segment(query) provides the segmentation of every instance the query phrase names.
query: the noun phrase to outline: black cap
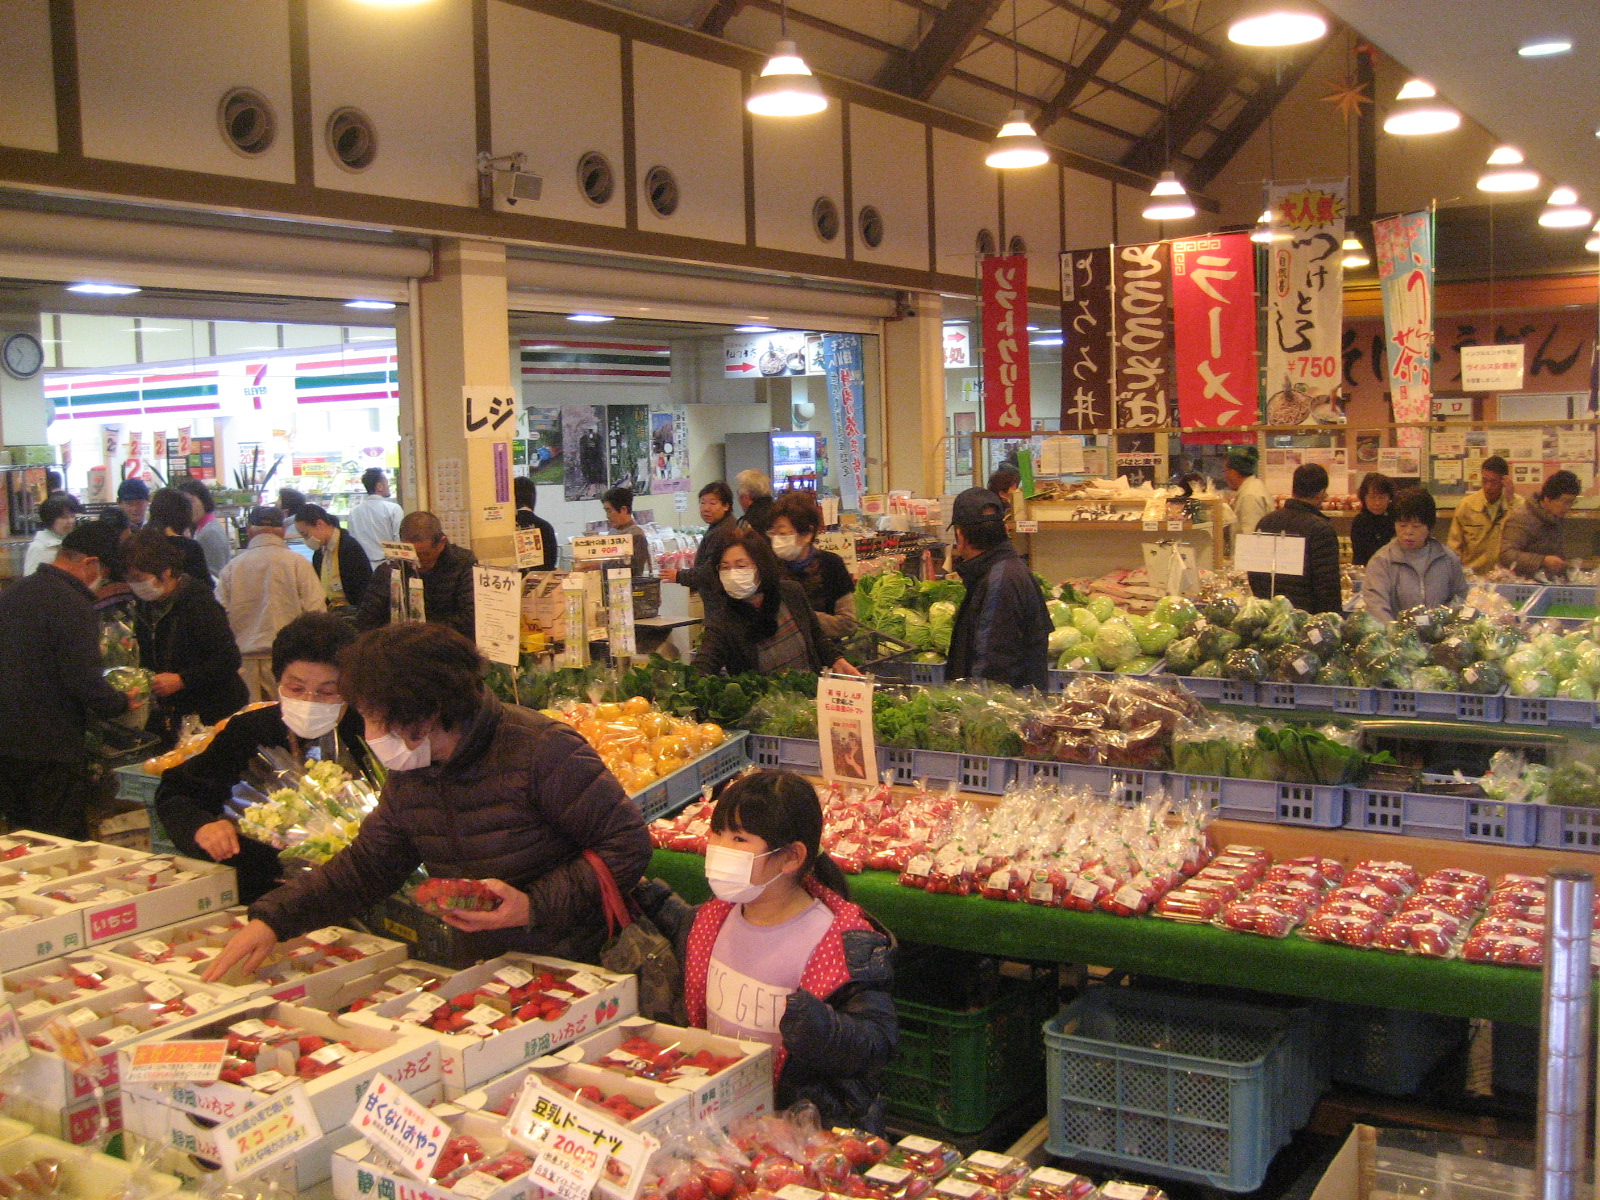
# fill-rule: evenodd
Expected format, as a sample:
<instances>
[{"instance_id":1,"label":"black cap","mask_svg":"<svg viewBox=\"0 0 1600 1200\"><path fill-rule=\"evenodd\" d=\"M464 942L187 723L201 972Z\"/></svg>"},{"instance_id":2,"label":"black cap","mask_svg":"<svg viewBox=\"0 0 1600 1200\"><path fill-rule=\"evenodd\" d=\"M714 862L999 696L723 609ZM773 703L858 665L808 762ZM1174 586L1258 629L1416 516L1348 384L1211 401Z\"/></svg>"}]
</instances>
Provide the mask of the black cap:
<instances>
[{"instance_id":1,"label":"black cap","mask_svg":"<svg viewBox=\"0 0 1600 1200\"><path fill-rule=\"evenodd\" d=\"M281 510L272 506L255 506L250 511L247 523L249 527L270 527L283 528L285 524L284 516Z\"/></svg>"},{"instance_id":2,"label":"black cap","mask_svg":"<svg viewBox=\"0 0 1600 1200\"><path fill-rule=\"evenodd\" d=\"M116 497L119 502L128 501L148 501L151 495L149 487L141 478L129 478L120 483Z\"/></svg>"},{"instance_id":3,"label":"black cap","mask_svg":"<svg viewBox=\"0 0 1600 1200\"><path fill-rule=\"evenodd\" d=\"M989 489L974 487L964 491L957 496L952 507L952 526L967 526L1004 521L1005 505L999 496Z\"/></svg>"}]
</instances>

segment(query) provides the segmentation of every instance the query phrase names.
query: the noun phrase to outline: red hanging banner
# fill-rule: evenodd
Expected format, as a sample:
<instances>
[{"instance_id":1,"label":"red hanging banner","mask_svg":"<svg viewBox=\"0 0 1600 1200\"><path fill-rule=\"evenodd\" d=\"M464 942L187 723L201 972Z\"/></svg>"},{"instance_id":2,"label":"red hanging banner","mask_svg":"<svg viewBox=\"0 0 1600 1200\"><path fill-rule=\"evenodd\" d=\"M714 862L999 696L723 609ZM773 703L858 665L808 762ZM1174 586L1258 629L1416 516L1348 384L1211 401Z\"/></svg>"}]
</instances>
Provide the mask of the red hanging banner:
<instances>
[{"instance_id":1,"label":"red hanging banner","mask_svg":"<svg viewBox=\"0 0 1600 1200\"><path fill-rule=\"evenodd\" d=\"M1028 329L1028 275L1026 255L985 257L982 262L981 291L984 431L994 433L1018 433L1032 430Z\"/></svg>"},{"instance_id":2,"label":"red hanging banner","mask_svg":"<svg viewBox=\"0 0 1600 1200\"><path fill-rule=\"evenodd\" d=\"M1254 244L1246 232L1172 240L1171 251L1175 351L1179 415L1182 426L1242 426L1254 423L1258 410L1257 327ZM1192 441L1227 443L1232 437L1227 434L1185 436Z\"/></svg>"}]
</instances>

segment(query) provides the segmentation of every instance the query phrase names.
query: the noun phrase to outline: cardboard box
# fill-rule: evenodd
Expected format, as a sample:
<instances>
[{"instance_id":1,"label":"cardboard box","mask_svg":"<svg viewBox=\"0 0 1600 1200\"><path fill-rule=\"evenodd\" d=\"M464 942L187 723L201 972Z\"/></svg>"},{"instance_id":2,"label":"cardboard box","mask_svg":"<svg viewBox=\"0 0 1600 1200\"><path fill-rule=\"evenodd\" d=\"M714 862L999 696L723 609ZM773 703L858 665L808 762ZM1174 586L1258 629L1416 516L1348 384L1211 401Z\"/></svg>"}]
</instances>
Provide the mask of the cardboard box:
<instances>
[{"instance_id":1,"label":"cardboard box","mask_svg":"<svg viewBox=\"0 0 1600 1200\"><path fill-rule=\"evenodd\" d=\"M605 1095L622 1094L634 1103L649 1110L625 1126L641 1134L650 1134L665 1142L672 1133L688 1133L693 1125L694 1100L689 1092L681 1088L628 1077L582 1064L575 1064L557 1056L544 1056L460 1097L452 1103L461 1108L503 1119L520 1094L528 1076L534 1073L572 1088L592 1085L600 1088Z\"/></svg>"},{"instance_id":2,"label":"cardboard box","mask_svg":"<svg viewBox=\"0 0 1600 1200\"><path fill-rule=\"evenodd\" d=\"M130 868L128 864L75 876L69 886L99 884L128 893L110 900L92 899L69 906L82 917L84 945L95 945L147 930L152 930L234 905L238 893L233 869L216 864L174 856L146 856L133 863L133 869L155 869L168 861L190 877L148 892L116 887ZM13 894L13 902L61 887L60 883Z\"/></svg>"},{"instance_id":3,"label":"cardboard box","mask_svg":"<svg viewBox=\"0 0 1600 1200\"><path fill-rule=\"evenodd\" d=\"M16 910L15 914L0 915L0 971L7 971L59 956L83 947L85 942L82 910L23 891L3 902ZM7 924L22 916L32 917L30 921L6 928Z\"/></svg>"},{"instance_id":4,"label":"cardboard box","mask_svg":"<svg viewBox=\"0 0 1600 1200\"><path fill-rule=\"evenodd\" d=\"M40 851L15 860L0 862L0 898L8 897L20 891L32 891L41 886L68 880L150 857L147 853L93 842Z\"/></svg>"},{"instance_id":5,"label":"cardboard box","mask_svg":"<svg viewBox=\"0 0 1600 1200\"><path fill-rule=\"evenodd\" d=\"M742 1055L742 1060L713 1075L679 1077L668 1082L668 1086L683 1089L693 1096L693 1119L712 1122L725 1128L743 1116L773 1111L774 1057L771 1045L722 1037L697 1029L676 1027L635 1016L622 1020L552 1055L569 1062L592 1064L630 1038L643 1037L663 1047L675 1045L691 1056L702 1049L723 1057ZM611 1079L625 1079L630 1077L601 1068Z\"/></svg>"},{"instance_id":6,"label":"cardboard box","mask_svg":"<svg viewBox=\"0 0 1600 1200\"><path fill-rule=\"evenodd\" d=\"M39 1133L54 1138L59 1138L76 1146L86 1146L95 1142L104 1134L113 1134L123 1129L123 1097L118 1089L103 1094L103 1102L91 1096L61 1108L42 1104L21 1093L11 1098L7 1108L21 1120L25 1120Z\"/></svg>"},{"instance_id":7,"label":"cardboard box","mask_svg":"<svg viewBox=\"0 0 1600 1200\"><path fill-rule=\"evenodd\" d=\"M272 1019L330 1040L347 1042L368 1053L346 1066L304 1082L305 1092L324 1131L346 1125L373 1076L381 1072L410 1093L417 1094L441 1081L439 1044L435 1035L407 1027L389 1029L337 1022L321 1011L272 1000L269 996L224 1008L185 1028L185 1038L225 1037L229 1027L250 1019ZM182 1084L159 1090L149 1085L130 1085L125 1092L140 1101L152 1100L218 1123L230 1121L259 1104L266 1096L248 1087L219 1081L211 1084Z\"/></svg>"},{"instance_id":8,"label":"cardboard box","mask_svg":"<svg viewBox=\"0 0 1600 1200\"><path fill-rule=\"evenodd\" d=\"M457 973L454 969L408 959L394 965L383 966L364 976L350 981L337 989L331 998L314 1000L309 998L299 1002L307 1006L318 1008L335 1015L341 1015L346 1008L386 985L395 987L399 995L411 995L422 989L417 983L424 985L431 981L448 981Z\"/></svg>"},{"instance_id":9,"label":"cardboard box","mask_svg":"<svg viewBox=\"0 0 1600 1200\"><path fill-rule=\"evenodd\" d=\"M1499 1200L1504 1197L1534 1197L1539 1195L1537 1172L1519 1163L1527 1162L1526 1149L1521 1145L1462 1135L1402 1129L1389 1130L1356 1123L1312 1193L1311 1200L1366 1200L1370 1197L1425 1196L1453 1197L1457 1200Z\"/></svg>"},{"instance_id":10,"label":"cardboard box","mask_svg":"<svg viewBox=\"0 0 1600 1200\"><path fill-rule=\"evenodd\" d=\"M83 1002L92 1002L120 991L126 994L131 984L159 977L159 973L111 954L80 950L72 954L0 975L5 1000L23 1021L42 1016L46 1022ZM247 994L190 980L186 992L213 994L217 1000L232 1003L247 998ZM80 987L74 981L73 976L93 975L100 979L100 987Z\"/></svg>"},{"instance_id":11,"label":"cardboard box","mask_svg":"<svg viewBox=\"0 0 1600 1200\"><path fill-rule=\"evenodd\" d=\"M53 850L79 847L86 843L31 830L18 830L0 836L0 862L13 863L28 855ZM11 857L19 848L24 852Z\"/></svg>"},{"instance_id":12,"label":"cardboard box","mask_svg":"<svg viewBox=\"0 0 1600 1200\"><path fill-rule=\"evenodd\" d=\"M380 1200L385 1197L404 1197L408 1200L538 1200L542 1190L525 1174L490 1190L486 1180L484 1190L458 1191L433 1183L424 1185L404 1173L384 1166L370 1144L359 1138L336 1151L332 1158L332 1189L334 1200ZM453 1136L470 1136L477 1139L490 1157L507 1148L517 1149L505 1135L503 1121L474 1112L453 1112L447 1104L435 1112L451 1126Z\"/></svg>"},{"instance_id":13,"label":"cardboard box","mask_svg":"<svg viewBox=\"0 0 1600 1200\"><path fill-rule=\"evenodd\" d=\"M538 1058L637 1012L637 977L632 975L614 975L597 967L513 952L453 975L439 992L447 997L470 991L495 980L496 973L504 968L521 968L535 975L546 969L573 970L587 973L604 985L593 993L571 1001L567 1012L554 1021L529 1021L483 1039L471 1034L434 1034L441 1048L446 1099L452 1099L530 1060ZM408 1010L408 999L400 998L376 1007L347 1014L339 1019L346 1024L362 1024L393 1030L415 1030L421 1027L400 1019Z\"/></svg>"},{"instance_id":14,"label":"cardboard box","mask_svg":"<svg viewBox=\"0 0 1600 1200\"><path fill-rule=\"evenodd\" d=\"M124 800L113 800L101 807L97 807L89 812L89 831L93 840L104 845L141 851L147 853L151 851L152 833L152 819L150 810L141 803Z\"/></svg>"}]
</instances>

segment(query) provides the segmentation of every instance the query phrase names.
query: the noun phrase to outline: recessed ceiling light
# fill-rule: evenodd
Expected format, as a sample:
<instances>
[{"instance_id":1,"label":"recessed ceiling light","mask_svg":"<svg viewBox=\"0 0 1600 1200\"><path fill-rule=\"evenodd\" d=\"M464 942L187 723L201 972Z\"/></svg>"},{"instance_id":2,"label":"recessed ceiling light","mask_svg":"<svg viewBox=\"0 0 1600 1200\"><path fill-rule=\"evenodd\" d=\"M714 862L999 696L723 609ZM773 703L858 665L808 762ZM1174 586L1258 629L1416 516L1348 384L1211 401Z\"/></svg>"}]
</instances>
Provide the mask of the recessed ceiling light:
<instances>
[{"instance_id":1,"label":"recessed ceiling light","mask_svg":"<svg viewBox=\"0 0 1600 1200\"><path fill-rule=\"evenodd\" d=\"M1254 13L1236 20L1229 25L1227 32L1229 40L1237 44L1254 47L1285 47L1313 41L1323 36L1327 30L1327 21L1317 14L1307 11L1273 9Z\"/></svg>"},{"instance_id":2,"label":"recessed ceiling light","mask_svg":"<svg viewBox=\"0 0 1600 1200\"><path fill-rule=\"evenodd\" d=\"M595 313L571 313L566 316L567 321L582 323L606 323L615 320L613 316Z\"/></svg>"},{"instance_id":3,"label":"recessed ceiling light","mask_svg":"<svg viewBox=\"0 0 1600 1200\"><path fill-rule=\"evenodd\" d=\"M109 296L125 296L139 293L143 289L134 286L88 282L81 282L66 286L66 290L77 294Z\"/></svg>"},{"instance_id":4,"label":"recessed ceiling light","mask_svg":"<svg viewBox=\"0 0 1600 1200\"><path fill-rule=\"evenodd\" d=\"M345 302L344 306L351 309L363 310L384 311L392 310L397 307L395 302L380 300L356 299Z\"/></svg>"},{"instance_id":5,"label":"recessed ceiling light","mask_svg":"<svg viewBox=\"0 0 1600 1200\"><path fill-rule=\"evenodd\" d=\"M776 328L768 325L751 324L749 325L742 325L734 327L736 332L752 334L776 332Z\"/></svg>"},{"instance_id":6,"label":"recessed ceiling light","mask_svg":"<svg viewBox=\"0 0 1600 1200\"><path fill-rule=\"evenodd\" d=\"M1529 40L1520 45L1517 52L1521 56L1527 58L1545 57L1563 54L1571 51L1574 45L1569 37L1546 37Z\"/></svg>"}]
</instances>

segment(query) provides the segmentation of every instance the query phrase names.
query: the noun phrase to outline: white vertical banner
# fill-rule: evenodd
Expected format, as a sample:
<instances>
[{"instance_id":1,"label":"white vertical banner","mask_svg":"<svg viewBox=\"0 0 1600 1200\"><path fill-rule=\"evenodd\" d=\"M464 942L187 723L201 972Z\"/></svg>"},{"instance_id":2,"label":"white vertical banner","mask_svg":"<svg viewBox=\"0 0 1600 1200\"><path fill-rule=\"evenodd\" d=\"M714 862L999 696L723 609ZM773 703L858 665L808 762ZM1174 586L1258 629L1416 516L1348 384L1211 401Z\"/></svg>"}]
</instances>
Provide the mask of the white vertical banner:
<instances>
[{"instance_id":1,"label":"white vertical banner","mask_svg":"<svg viewBox=\"0 0 1600 1200\"><path fill-rule=\"evenodd\" d=\"M1347 206L1348 179L1292 183L1276 183L1269 185L1270 241L1269 293L1266 338L1266 391L1269 398L1263 422L1272 426L1305 424L1314 411L1330 407L1342 381L1341 358L1343 329L1342 252Z\"/></svg>"}]
</instances>

